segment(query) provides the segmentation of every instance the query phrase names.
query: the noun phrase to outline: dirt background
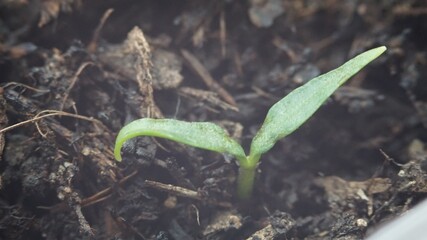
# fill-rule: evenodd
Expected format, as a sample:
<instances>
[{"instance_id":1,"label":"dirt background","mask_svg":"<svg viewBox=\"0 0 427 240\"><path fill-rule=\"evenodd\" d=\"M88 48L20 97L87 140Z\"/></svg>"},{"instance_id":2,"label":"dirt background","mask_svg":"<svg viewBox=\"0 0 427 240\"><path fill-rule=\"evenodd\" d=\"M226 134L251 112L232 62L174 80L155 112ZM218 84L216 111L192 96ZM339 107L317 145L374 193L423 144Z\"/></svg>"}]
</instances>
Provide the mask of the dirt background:
<instances>
[{"instance_id":1,"label":"dirt background","mask_svg":"<svg viewBox=\"0 0 427 240\"><path fill-rule=\"evenodd\" d=\"M363 239L383 223L403 213L426 197L427 85L427 3L421 0L395 1L325 1L257 0L165 1L116 0L96 1L62 0L2 0L0 4L0 152L0 239L336 239ZM382 45L388 46L387 52L343 86L302 128L280 142L261 159L253 199L246 202L238 201L235 196L237 165L228 157L159 139L139 138L128 142L122 150L123 162L115 162L112 151L116 134L125 123L142 117L173 118L190 121L211 121L224 127L247 148L270 106L289 92L315 76L337 67L358 53Z\"/></svg>"}]
</instances>

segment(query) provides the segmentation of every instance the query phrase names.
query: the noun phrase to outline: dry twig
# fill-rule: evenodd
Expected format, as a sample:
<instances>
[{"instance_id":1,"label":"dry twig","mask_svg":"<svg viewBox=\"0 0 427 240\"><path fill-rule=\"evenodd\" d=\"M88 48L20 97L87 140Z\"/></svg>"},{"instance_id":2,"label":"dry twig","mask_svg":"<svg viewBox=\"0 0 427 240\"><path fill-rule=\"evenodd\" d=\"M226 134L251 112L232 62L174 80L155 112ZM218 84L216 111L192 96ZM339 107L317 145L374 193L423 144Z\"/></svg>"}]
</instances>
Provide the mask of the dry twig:
<instances>
[{"instance_id":1,"label":"dry twig","mask_svg":"<svg viewBox=\"0 0 427 240\"><path fill-rule=\"evenodd\" d=\"M64 94L64 97L61 104L59 109L62 111L70 93L70 92L76 83L78 79L78 78L85 68L90 65L94 65L94 63L92 62L86 62L81 65L80 66L76 72L71 80L71 82L69 86Z\"/></svg>"},{"instance_id":2,"label":"dry twig","mask_svg":"<svg viewBox=\"0 0 427 240\"><path fill-rule=\"evenodd\" d=\"M193 71L197 74L212 91L216 92L220 96L228 103L231 105L236 107L237 105L231 94L230 94L216 82L208 71L203 65L194 55L187 51L183 49L182 48L181 52L184 58L188 63Z\"/></svg>"},{"instance_id":3,"label":"dry twig","mask_svg":"<svg viewBox=\"0 0 427 240\"><path fill-rule=\"evenodd\" d=\"M113 13L114 9L110 8L106 10L101 18L97 27L94 32L91 40L87 47L88 52L93 53L96 51L97 46L99 39L100 33L106 21L110 16Z\"/></svg>"},{"instance_id":4,"label":"dry twig","mask_svg":"<svg viewBox=\"0 0 427 240\"><path fill-rule=\"evenodd\" d=\"M69 113L61 111L55 110L44 110L40 112L34 117L34 118L20 122L2 129L0 130L0 134L16 128L30 123L34 123L44 118L54 116L66 116L88 121L95 123L103 127L103 128L107 128L98 120L92 117L88 117L76 114ZM41 115L44 114L46 115Z\"/></svg>"}]
</instances>

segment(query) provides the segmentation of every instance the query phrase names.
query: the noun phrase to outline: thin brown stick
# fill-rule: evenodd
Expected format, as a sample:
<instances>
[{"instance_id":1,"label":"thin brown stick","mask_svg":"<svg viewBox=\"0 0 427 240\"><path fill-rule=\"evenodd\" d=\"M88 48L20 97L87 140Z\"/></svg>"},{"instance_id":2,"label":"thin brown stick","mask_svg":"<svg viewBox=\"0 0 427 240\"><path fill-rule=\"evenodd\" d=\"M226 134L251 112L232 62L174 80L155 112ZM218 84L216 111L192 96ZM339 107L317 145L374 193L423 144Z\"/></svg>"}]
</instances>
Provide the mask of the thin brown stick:
<instances>
[{"instance_id":1,"label":"thin brown stick","mask_svg":"<svg viewBox=\"0 0 427 240\"><path fill-rule=\"evenodd\" d=\"M16 82L9 82L5 84L1 87L3 88L7 88L11 86L17 86L24 87L31 90L35 92L46 93L50 92L50 90L46 89L38 89L25 84L20 83Z\"/></svg>"},{"instance_id":2,"label":"thin brown stick","mask_svg":"<svg viewBox=\"0 0 427 240\"><path fill-rule=\"evenodd\" d=\"M198 192L185 188L168 184L161 183L155 181L145 180L144 183L145 186L157 189L161 191L164 191L178 196L185 197L198 200L201 200L202 198Z\"/></svg>"},{"instance_id":3,"label":"thin brown stick","mask_svg":"<svg viewBox=\"0 0 427 240\"><path fill-rule=\"evenodd\" d=\"M82 207L86 207L94 204L104 200L111 196L110 194L112 193L113 187L109 187L87 198L83 199L81 203ZM135 171L120 180L118 184L121 186L127 181L136 175L138 172L136 169Z\"/></svg>"},{"instance_id":4,"label":"thin brown stick","mask_svg":"<svg viewBox=\"0 0 427 240\"><path fill-rule=\"evenodd\" d=\"M96 123L102 126L104 125L98 120L91 117L88 117L76 114L69 113L61 111L53 110L44 110L40 112L34 117L34 118L20 122L2 129L1 128L0 133L3 133L16 128L22 126L26 124L33 123L47 117L56 116L64 116L71 117ZM40 117L41 114L46 114L41 116Z\"/></svg>"},{"instance_id":5,"label":"thin brown stick","mask_svg":"<svg viewBox=\"0 0 427 240\"><path fill-rule=\"evenodd\" d=\"M67 100L70 93L72 89L76 83L78 79L79 76L86 67L90 65L94 65L94 63L92 62L86 62L81 65L80 66L74 75L69 86L64 94L64 97L61 104L59 109L62 111L64 107L66 100Z\"/></svg>"},{"instance_id":6,"label":"thin brown stick","mask_svg":"<svg viewBox=\"0 0 427 240\"><path fill-rule=\"evenodd\" d=\"M255 91L254 92L260 96L264 97L275 102L279 101L281 99L277 97L276 97L271 94L270 94L267 92L266 92L260 88L253 85L252 84L251 89Z\"/></svg>"},{"instance_id":7,"label":"thin brown stick","mask_svg":"<svg viewBox=\"0 0 427 240\"><path fill-rule=\"evenodd\" d=\"M187 51L183 49L182 48L181 52L184 58L188 63L193 71L198 75L211 90L215 92L228 103L233 106L237 106L236 102L230 94L216 82L208 71L203 65L194 55Z\"/></svg>"},{"instance_id":8,"label":"thin brown stick","mask_svg":"<svg viewBox=\"0 0 427 240\"><path fill-rule=\"evenodd\" d=\"M182 87L178 89L178 94L185 97L195 99L200 103L206 102L220 108L224 110L227 110L238 111L238 108L227 103L223 100L218 97L218 94L211 91L207 91L193 88L186 87Z\"/></svg>"},{"instance_id":9,"label":"thin brown stick","mask_svg":"<svg viewBox=\"0 0 427 240\"><path fill-rule=\"evenodd\" d=\"M38 122L33 123L35 124L37 130L42 137L45 138L47 137L47 133L44 133L41 129L38 123Z\"/></svg>"},{"instance_id":10,"label":"thin brown stick","mask_svg":"<svg viewBox=\"0 0 427 240\"><path fill-rule=\"evenodd\" d=\"M207 203L227 208L231 207L231 204L227 202L219 202L214 200L208 199L207 199L198 192L185 188L169 184L160 183L155 181L145 180L144 183L145 186L157 189L161 191L167 192L174 195L193 199L201 201L206 201Z\"/></svg>"},{"instance_id":11,"label":"thin brown stick","mask_svg":"<svg viewBox=\"0 0 427 240\"><path fill-rule=\"evenodd\" d=\"M106 22L106 21L110 16L113 13L114 9L112 8L110 8L106 10L101 18L97 27L94 32L91 40L87 47L88 52L93 53L94 53L97 47L98 42L100 34L100 33Z\"/></svg>"},{"instance_id":12,"label":"thin brown stick","mask_svg":"<svg viewBox=\"0 0 427 240\"><path fill-rule=\"evenodd\" d=\"M405 165L397 162L385 152L381 149L379 149L380 152L383 156L387 162L390 162L394 164L399 167L403 167Z\"/></svg>"}]
</instances>

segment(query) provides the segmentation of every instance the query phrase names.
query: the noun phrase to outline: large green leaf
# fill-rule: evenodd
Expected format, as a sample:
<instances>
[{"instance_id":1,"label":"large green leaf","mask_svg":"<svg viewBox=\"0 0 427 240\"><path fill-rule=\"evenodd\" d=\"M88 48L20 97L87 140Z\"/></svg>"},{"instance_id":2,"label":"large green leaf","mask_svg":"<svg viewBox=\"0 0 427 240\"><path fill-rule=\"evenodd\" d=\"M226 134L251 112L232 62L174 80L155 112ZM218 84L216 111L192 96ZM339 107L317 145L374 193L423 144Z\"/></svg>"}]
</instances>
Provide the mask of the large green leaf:
<instances>
[{"instance_id":1,"label":"large green leaf","mask_svg":"<svg viewBox=\"0 0 427 240\"><path fill-rule=\"evenodd\" d=\"M365 66L383 53L387 48L383 46L365 52L353 58L338 68L327 73L319 76L311 80L304 85L296 89L271 107L261 128L252 141L250 150L249 161L255 165L261 155L271 149L277 141L291 133L303 124L306 120L310 118L314 113L331 94L340 86Z\"/></svg>"},{"instance_id":2,"label":"large green leaf","mask_svg":"<svg viewBox=\"0 0 427 240\"><path fill-rule=\"evenodd\" d=\"M171 119L157 119L143 118L130 123L121 129L116 139L114 154L117 160L121 162L121 156L120 151L122 146L125 141L138 136L151 136L164 138L192 146L221 153L227 153L236 157L240 161L246 161L246 157L243 149L235 140L230 137L224 129L215 124L206 122L187 122Z\"/></svg>"}]
</instances>

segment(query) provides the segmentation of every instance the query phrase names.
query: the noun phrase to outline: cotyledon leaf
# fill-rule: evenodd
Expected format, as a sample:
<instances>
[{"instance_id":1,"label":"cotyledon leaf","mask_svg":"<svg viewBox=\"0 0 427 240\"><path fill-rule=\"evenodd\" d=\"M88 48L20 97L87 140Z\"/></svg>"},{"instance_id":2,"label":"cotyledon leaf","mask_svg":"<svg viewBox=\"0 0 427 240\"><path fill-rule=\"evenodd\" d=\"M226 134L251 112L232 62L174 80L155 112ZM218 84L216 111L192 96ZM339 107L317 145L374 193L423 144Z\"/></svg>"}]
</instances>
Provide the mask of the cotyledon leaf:
<instances>
[{"instance_id":1,"label":"cotyledon leaf","mask_svg":"<svg viewBox=\"0 0 427 240\"><path fill-rule=\"evenodd\" d=\"M254 138L251 144L249 159L253 165L256 164L260 156L272 148L277 141L291 133L303 124L306 120L310 118L314 113L333 92L350 78L362 69L362 68L382 54L387 48L384 46L372 49L361 54L348 61L341 66L329 72L319 76L311 80L302 86L294 90L270 108L261 128Z\"/></svg>"},{"instance_id":2,"label":"cotyledon leaf","mask_svg":"<svg viewBox=\"0 0 427 240\"><path fill-rule=\"evenodd\" d=\"M243 149L235 140L230 137L224 129L215 124L207 122L188 122L171 119L158 119L144 118L138 120L132 121L121 129L116 139L114 152L115 158L119 161L121 161L121 148L125 141L138 136L151 136L164 138L192 146L221 153L226 153L235 156L240 161L246 161L246 156Z\"/></svg>"}]
</instances>

